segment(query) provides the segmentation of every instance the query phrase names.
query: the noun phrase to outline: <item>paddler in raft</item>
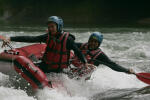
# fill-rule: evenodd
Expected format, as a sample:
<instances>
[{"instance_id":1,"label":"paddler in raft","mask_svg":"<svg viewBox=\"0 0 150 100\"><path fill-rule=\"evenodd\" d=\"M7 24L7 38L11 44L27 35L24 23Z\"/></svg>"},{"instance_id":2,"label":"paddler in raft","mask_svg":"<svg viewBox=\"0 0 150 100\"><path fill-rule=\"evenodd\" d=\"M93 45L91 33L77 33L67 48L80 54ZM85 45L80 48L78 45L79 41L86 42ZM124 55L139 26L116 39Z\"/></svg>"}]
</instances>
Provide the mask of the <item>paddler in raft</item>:
<instances>
[{"instance_id":1,"label":"paddler in raft","mask_svg":"<svg viewBox=\"0 0 150 100\"><path fill-rule=\"evenodd\" d=\"M4 41L2 46L4 47L5 45L11 41L20 42L32 42L30 43L37 42L43 42L47 44L44 55L42 59L42 62L38 64L38 67L45 73L54 72L59 73L63 71L63 69L68 68L69 64L70 52L70 50L73 50L75 54L80 60L84 65L85 67L92 66L93 66L92 64L88 64L86 59L82 53L80 51L74 41L75 39L75 37L68 32L64 32L63 29L63 21L60 17L56 16L50 16L48 19L47 25L48 27L48 32L45 34L37 36L23 36L7 37L3 37L3 39Z\"/></svg>"},{"instance_id":2,"label":"paddler in raft","mask_svg":"<svg viewBox=\"0 0 150 100\"><path fill-rule=\"evenodd\" d=\"M88 42L86 43L76 43L78 47L85 56L89 64L92 64L98 67L101 64L105 65L112 69L113 70L120 72L124 72L128 74L132 74L135 72L131 69L128 69L121 66L117 64L111 60L109 58L103 51L99 48L103 40L103 35L99 32L93 32L90 36ZM72 64L77 67L78 67L79 72L80 71L82 70L82 62L79 60L77 56L73 56L75 57L71 58L72 60ZM91 70L95 69L94 68L94 67L90 69ZM87 72L88 74L88 70L87 68ZM75 71L74 69L71 70ZM81 70L79 70L80 68ZM80 75L80 72L79 73Z\"/></svg>"}]
</instances>

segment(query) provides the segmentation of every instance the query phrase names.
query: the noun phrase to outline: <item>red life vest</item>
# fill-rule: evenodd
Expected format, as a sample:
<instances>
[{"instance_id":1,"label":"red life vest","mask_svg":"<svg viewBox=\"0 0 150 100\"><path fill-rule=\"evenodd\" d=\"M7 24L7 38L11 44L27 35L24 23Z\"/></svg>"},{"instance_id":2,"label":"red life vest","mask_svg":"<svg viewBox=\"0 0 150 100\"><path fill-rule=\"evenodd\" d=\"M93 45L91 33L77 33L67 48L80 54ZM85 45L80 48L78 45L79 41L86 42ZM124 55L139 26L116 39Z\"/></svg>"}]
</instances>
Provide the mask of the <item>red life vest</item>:
<instances>
[{"instance_id":1,"label":"red life vest","mask_svg":"<svg viewBox=\"0 0 150 100\"><path fill-rule=\"evenodd\" d=\"M81 45L80 49L81 51L85 56L88 62L88 63L93 64L94 64L95 61L93 60L97 60L95 59L99 56L98 55L102 53L101 49L98 48L98 49L90 51L88 49L88 43L85 43ZM72 64L77 67L80 67L83 63L75 56L72 61Z\"/></svg>"},{"instance_id":2,"label":"red life vest","mask_svg":"<svg viewBox=\"0 0 150 100\"><path fill-rule=\"evenodd\" d=\"M47 65L47 70L62 70L63 68L67 68L69 64L69 61L70 51L66 49L66 44L69 34L70 33L65 33L65 32L58 38L60 39L56 39L56 38L49 35L48 34L47 45L45 52L46 51L44 55L43 60Z\"/></svg>"}]
</instances>

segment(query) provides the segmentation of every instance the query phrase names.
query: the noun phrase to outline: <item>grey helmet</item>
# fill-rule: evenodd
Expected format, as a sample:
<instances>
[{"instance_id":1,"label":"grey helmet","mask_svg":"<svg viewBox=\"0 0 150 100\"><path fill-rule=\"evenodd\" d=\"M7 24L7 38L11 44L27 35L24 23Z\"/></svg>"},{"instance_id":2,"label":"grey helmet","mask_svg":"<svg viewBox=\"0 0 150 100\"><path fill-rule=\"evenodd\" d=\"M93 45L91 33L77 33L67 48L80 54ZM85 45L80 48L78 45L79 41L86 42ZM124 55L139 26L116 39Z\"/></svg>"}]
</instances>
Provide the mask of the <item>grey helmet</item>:
<instances>
[{"instance_id":1,"label":"grey helmet","mask_svg":"<svg viewBox=\"0 0 150 100\"><path fill-rule=\"evenodd\" d=\"M57 31L61 32L63 27L63 21L60 17L56 16L50 16L48 19L48 23L51 22L55 22L57 25Z\"/></svg>"}]
</instances>

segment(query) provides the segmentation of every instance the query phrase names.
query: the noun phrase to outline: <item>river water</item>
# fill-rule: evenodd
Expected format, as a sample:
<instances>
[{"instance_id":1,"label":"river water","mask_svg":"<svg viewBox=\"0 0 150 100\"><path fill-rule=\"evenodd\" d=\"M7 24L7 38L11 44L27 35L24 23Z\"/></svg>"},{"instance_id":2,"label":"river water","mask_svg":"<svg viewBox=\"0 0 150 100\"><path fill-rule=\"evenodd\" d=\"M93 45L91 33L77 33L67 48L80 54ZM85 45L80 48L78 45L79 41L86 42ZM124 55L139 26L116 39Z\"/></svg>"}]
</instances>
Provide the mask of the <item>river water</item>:
<instances>
[{"instance_id":1,"label":"river water","mask_svg":"<svg viewBox=\"0 0 150 100\"><path fill-rule=\"evenodd\" d=\"M150 87L146 84L137 79L136 76L114 71L104 65L100 65L97 69L92 75L91 79L85 82L83 81L70 80L67 76L63 75L58 75L63 82L64 86L66 90L62 89L50 89L46 88L42 90L40 90L35 94L30 94L31 90L30 89L26 90L21 89L21 82L19 88L17 83L13 84L11 76L0 73L0 100L149 100L150 96ZM131 68L137 72L150 72L150 30L141 28L142 29L134 28L90 28L92 29L84 28L65 28L69 31L76 36L76 42L87 42L90 34L94 31L101 31L104 36L104 40L101 46L101 48L106 54L111 59L117 63L127 68ZM37 35L44 34L46 29L45 27L9 27L5 27L7 28L0 31L0 35L11 36L33 35ZM21 47L30 44L28 43L11 42L11 44L14 48L17 47ZM1 53L5 49L0 49ZM10 48L5 48L6 50Z\"/></svg>"}]
</instances>

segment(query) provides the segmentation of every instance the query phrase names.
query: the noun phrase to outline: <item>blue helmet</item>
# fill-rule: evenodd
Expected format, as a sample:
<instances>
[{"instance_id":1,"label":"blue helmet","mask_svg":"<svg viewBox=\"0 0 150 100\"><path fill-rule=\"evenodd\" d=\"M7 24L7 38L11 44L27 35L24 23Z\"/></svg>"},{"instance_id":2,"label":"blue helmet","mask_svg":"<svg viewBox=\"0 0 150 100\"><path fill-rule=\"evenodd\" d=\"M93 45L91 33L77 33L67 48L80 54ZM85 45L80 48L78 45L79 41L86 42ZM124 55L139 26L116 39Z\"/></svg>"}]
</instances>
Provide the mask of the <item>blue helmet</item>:
<instances>
[{"instance_id":1,"label":"blue helmet","mask_svg":"<svg viewBox=\"0 0 150 100\"><path fill-rule=\"evenodd\" d=\"M51 22L55 22L57 25L57 30L60 31L62 30L63 26L63 21L60 17L56 16L50 16L48 19L48 23Z\"/></svg>"},{"instance_id":2,"label":"blue helmet","mask_svg":"<svg viewBox=\"0 0 150 100\"><path fill-rule=\"evenodd\" d=\"M99 42L100 45L102 43L103 39L103 35L99 32L94 32L90 35L89 40L92 38L95 39Z\"/></svg>"}]
</instances>

